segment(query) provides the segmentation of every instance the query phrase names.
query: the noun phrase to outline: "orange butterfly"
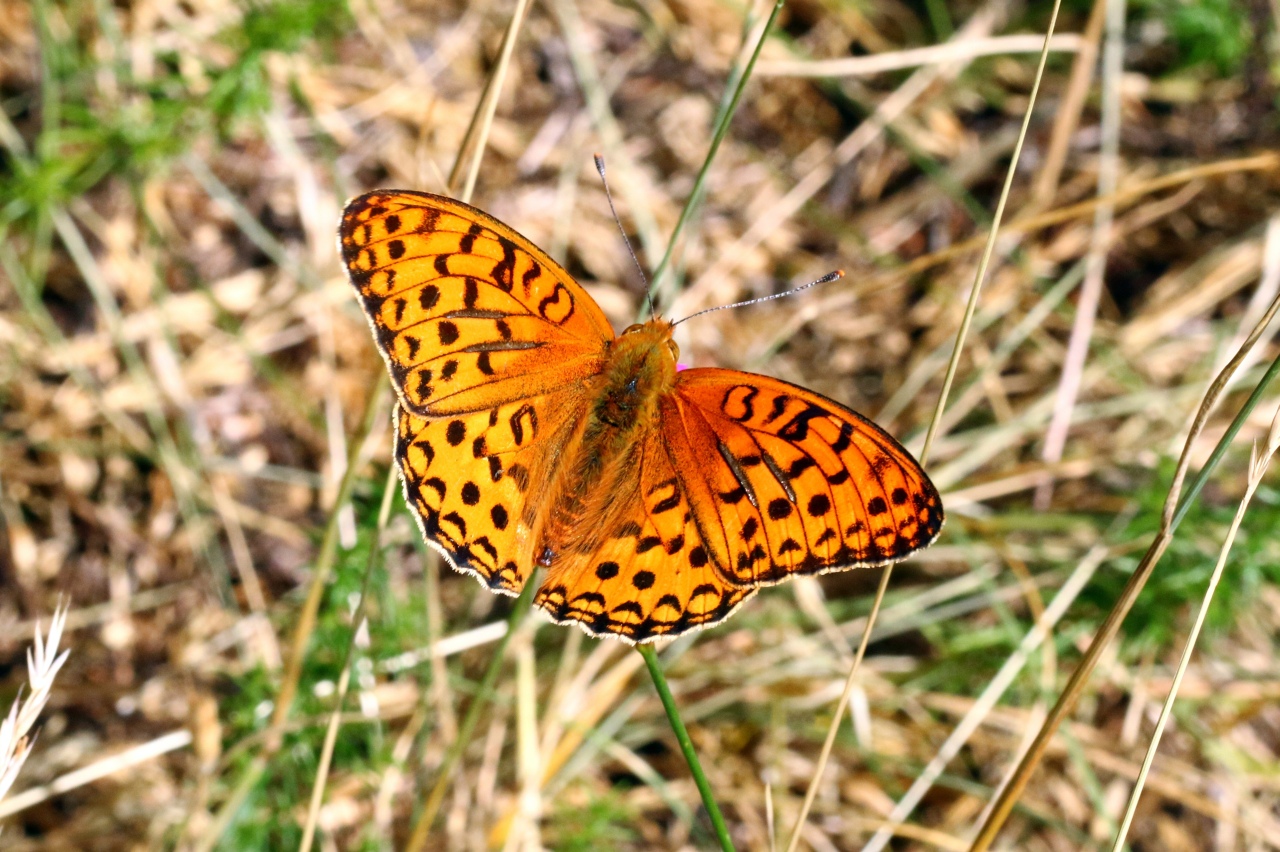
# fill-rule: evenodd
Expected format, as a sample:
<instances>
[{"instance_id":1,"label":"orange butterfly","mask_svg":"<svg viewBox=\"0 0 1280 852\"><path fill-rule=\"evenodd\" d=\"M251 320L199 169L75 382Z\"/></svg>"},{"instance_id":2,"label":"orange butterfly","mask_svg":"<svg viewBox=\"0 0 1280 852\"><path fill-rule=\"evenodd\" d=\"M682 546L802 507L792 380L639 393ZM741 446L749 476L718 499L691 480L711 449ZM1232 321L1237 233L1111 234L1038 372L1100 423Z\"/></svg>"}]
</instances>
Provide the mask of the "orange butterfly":
<instances>
[{"instance_id":1,"label":"orange butterfly","mask_svg":"<svg viewBox=\"0 0 1280 852\"><path fill-rule=\"evenodd\" d=\"M773 378L725 369L678 369L671 322L657 318L616 335L599 307L559 264L515 231L471 206L443 197L413 191L377 190L349 203L339 229L344 258L399 397L397 454L407 501L415 510L423 535L456 569L474 574L493 591L516 596L538 564L550 569L534 601L557 622L575 622L592 634L641 643L716 624L758 590L796 575L891 563L933 542L944 521L939 495L917 462L894 439L862 416L820 395Z\"/></svg>"}]
</instances>

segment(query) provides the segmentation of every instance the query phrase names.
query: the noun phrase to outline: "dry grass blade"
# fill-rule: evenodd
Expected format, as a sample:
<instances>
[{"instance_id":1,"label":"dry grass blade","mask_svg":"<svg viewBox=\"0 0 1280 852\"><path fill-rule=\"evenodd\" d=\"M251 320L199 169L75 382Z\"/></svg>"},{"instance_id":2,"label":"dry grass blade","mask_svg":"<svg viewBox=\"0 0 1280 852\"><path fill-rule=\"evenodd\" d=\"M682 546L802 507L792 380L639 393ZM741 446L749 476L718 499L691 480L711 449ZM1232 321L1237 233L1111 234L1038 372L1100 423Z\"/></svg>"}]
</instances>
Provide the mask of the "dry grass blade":
<instances>
[{"instance_id":1,"label":"dry grass blade","mask_svg":"<svg viewBox=\"0 0 1280 852\"><path fill-rule=\"evenodd\" d=\"M1113 237L1114 205L1103 201L1096 210L1084 281L1076 311L1054 406L1054 413L1046 434L1042 456L1047 465L1053 465L1061 460L1073 409L1080 389L1081 378L1093 333L1094 321L1101 297L1107 258ZM1111 198L1117 189L1121 113L1120 82L1123 72L1124 0L1106 0L1107 6L1103 70L1102 149L1100 153L1097 192L1098 198ZM1035 504L1040 511L1048 508L1052 494L1052 480L1047 479L1036 489Z\"/></svg>"},{"instance_id":2,"label":"dry grass blade","mask_svg":"<svg viewBox=\"0 0 1280 852\"><path fill-rule=\"evenodd\" d=\"M15 814L66 793L92 784L97 781L154 763L164 755L189 748L194 741L190 730L176 730L139 745L130 748L59 777L49 784L29 788L0 802L0 818Z\"/></svg>"},{"instance_id":3,"label":"dry grass blade","mask_svg":"<svg viewBox=\"0 0 1280 852\"><path fill-rule=\"evenodd\" d=\"M1188 635L1168 693L1161 709L1136 782L1130 795L1124 816L1111 848L1113 852L1120 852L1123 848L1143 790L1167 723L1218 585L1245 513L1275 454L1280 447L1280 408L1272 419L1265 446L1261 451L1255 443L1252 451L1245 492L1241 498L1220 551L1219 556Z\"/></svg>"},{"instance_id":4,"label":"dry grass blade","mask_svg":"<svg viewBox=\"0 0 1280 852\"><path fill-rule=\"evenodd\" d=\"M928 65L942 64L957 61L968 61L985 56L998 56L1022 53L1040 54L1046 50L1044 37L1033 34L969 39L910 50L897 51L884 55L826 60L792 61L773 61L760 64L756 72L758 76L834 78L864 76ZM1058 34L1050 39L1047 48L1050 52L1076 52L1081 50L1082 39L1076 34Z\"/></svg>"},{"instance_id":5,"label":"dry grass blade","mask_svg":"<svg viewBox=\"0 0 1280 852\"><path fill-rule=\"evenodd\" d=\"M486 86L466 138L457 155L454 171L449 177L449 186L453 188L456 184L456 172L465 159L469 164L459 198L469 203L473 194L498 101L528 3L528 0L518 0L503 40L501 54L492 74L486 82Z\"/></svg>"},{"instance_id":6,"label":"dry grass blade","mask_svg":"<svg viewBox=\"0 0 1280 852\"><path fill-rule=\"evenodd\" d=\"M1160 528L1108 615L1091 640L1088 650L1072 674L1049 715L1041 725L1034 741L1002 786L994 805L973 841L970 852L983 852L990 847L1025 787L1059 726L1074 707L1103 652L1114 638L1122 622L1145 585L1168 545L1179 520L1178 507L1188 508L1210 472L1269 383L1280 370L1280 357L1273 363L1220 441L1190 493L1182 499L1182 485L1190 465L1192 451L1221 392L1227 387L1241 362L1246 358L1280 308L1278 297L1254 328L1231 361L1218 373L1198 408L1165 501Z\"/></svg>"}]
</instances>

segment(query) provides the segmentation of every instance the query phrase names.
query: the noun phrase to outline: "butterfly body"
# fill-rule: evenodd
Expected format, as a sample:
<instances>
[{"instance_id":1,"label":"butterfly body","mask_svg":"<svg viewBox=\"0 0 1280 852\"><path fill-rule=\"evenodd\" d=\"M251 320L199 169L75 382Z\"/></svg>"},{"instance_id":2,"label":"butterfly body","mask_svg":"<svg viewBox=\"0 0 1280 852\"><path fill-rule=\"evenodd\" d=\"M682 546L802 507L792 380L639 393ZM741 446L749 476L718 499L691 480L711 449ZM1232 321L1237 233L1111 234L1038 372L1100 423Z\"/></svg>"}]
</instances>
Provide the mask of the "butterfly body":
<instances>
[{"instance_id":1,"label":"butterfly body","mask_svg":"<svg viewBox=\"0 0 1280 852\"><path fill-rule=\"evenodd\" d=\"M661 401L672 392L676 379L678 350L671 336L672 324L667 320L655 319L629 328L607 346L607 357L599 375L583 382L582 396L590 402L582 419L582 430L567 442L560 455L562 475L554 479L544 504L546 515L536 548L540 564L552 568L557 554L592 552L597 549L606 530L610 529L619 504L610 497L627 488L627 477L634 473L637 451L645 446L647 434L658 422Z\"/></svg>"},{"instance_id":2,"label":"butterfly body","mask_svg":"<svg viewBox=\"0 0 1280 852\"><path fill-rule=\"evenodd\" d=\"M939 495L914 459L878 426L826 397L769 377L716 368L677 369L671 322L657 318L615 335L596 303L562 268L526 239L481 211L440 196L388 189L363 195L347 205L340 232L342 253L399 397L396 452L408 501L427 539L457 569L474 574L492 590L516 595L539 564L549 569L534 601L556 621L576 623L590 633L639 643L718 623L762 587L796 576L897 561L934 541L944 520Z\"/></svg>"}]
</instances>

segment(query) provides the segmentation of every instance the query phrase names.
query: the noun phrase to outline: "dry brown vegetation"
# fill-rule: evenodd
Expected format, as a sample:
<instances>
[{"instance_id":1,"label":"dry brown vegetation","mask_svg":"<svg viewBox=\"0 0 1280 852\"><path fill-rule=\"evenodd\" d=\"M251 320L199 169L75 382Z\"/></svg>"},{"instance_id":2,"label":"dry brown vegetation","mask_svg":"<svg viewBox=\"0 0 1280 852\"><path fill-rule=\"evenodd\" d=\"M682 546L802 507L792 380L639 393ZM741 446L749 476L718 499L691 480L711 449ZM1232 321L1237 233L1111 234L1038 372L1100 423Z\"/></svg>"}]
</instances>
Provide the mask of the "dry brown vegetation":
<instances>
[{"instance_id":1,"label":"dry brown vegetation","mask_svg":"<svg viewBox=\"0 0 1280 852\"><path fill-rule=\"evenodd\" d=\"M33 752L0 810L4 849L297 848L390 459L388 382L334 248L338 215L346 198L377 185L458 193L446 184L500 49L514 3L283 0L266 4L5 1L0 21L0 715L23 683L34 623L67 598L69 659L52 690ZM986 802L1037 725L1151 536L1189 421L1208 384L1280 289L1280 157L1276 156L1271 7L1252 4L1256 39L1231 67L1191 64L1157 4L1131 11L1122 78L1073 75L1076 57L1100 45L1086 5L1064 11L1051 59L999 242L929 465L950 514L940 543L898 569L803 841L813 850L861 849L987 688L1058 594L1052 642L1031 652L893 840L893 849L965 849ZM704 201L674 254L681 287L669 316L777 291L842 267L848 277L789 299L710 315L680 327L684 360L771 373L863 410L917 451L933 411L1034 75L1035 53L978 55L973 39L1044 31L1048 5L794 2L784 10L709 174ZM621 214L645 265L656 266L707 152L727 74L744 60L744 10L732 2L533 3L516 41L475 186L474 201L566 262L620 329L640 310L643 287L612 221L590 154L604 153ZM512 638L496 689L451 784L428 848L710 849L705 813L637 654L533 619ZM323 849L401 849L490 658L509 605L437 563L398 499L382 547L318 829ZM725 624L665 651L668 677L739 848L761 850L789 835L875 589L875 572L850 572L765 591ZM1278 493L1264 484L1249 516L1129 837L1140 850L1262 850L1280 844L1280 697ZM1218 469L1001 836L1005 850L1108 849L1214 555L1243 486L1247 452L1234 449ZM1043 451L1096 228L1099 175L1117 175L1104 285L1061 461ZM846 77L799 77L810 59L885 54L935 43L944 20L957 28L951 61ZM1279 348L1266 337L1191 455L1198 468ZM307 651L282 744L266 733L299 632ZM298 617L318 566L332 566L314 624ZM1113 153L1099 119L1107 91L1118 95L1120 124ZM1265 433L1275 395L1255 409L1239 442ZM89 766L103 776L73 787L67 775Z\"/></svg>"}]
</instances>

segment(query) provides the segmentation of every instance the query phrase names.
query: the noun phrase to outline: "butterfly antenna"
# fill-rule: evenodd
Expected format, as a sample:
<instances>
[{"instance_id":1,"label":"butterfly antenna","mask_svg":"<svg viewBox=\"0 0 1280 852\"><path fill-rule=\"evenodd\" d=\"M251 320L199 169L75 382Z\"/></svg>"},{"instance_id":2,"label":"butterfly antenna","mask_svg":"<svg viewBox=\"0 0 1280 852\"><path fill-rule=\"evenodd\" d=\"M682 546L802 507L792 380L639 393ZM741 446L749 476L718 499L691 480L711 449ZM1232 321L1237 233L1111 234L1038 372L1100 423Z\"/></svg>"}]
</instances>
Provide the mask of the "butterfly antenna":
<instances>
[{"instance_id":1,"label":"butterfly antenna","mask_svg":"<svg viewBox=\"0 0 1280 852\"><path fill-rule=\"evenodd\" d=\"M780 293L725 305L717 306L702 310L674 322L673 327L693 318L716 311L746 306L790 296L812 287L842 278L845 274L843 270L837 270L823 276L818 279L804 285L796 287Z\"/></svg>"},{"instance_id":2,"label":"butterfly antenna","mask_svg":"<svg viewBox=\"0 0 1280 852\"><path fill-rule=\"evenodd\" d=\"M643 268L638 259L623 227L615 207L607 181L604 159L600 153L593 154L596 168L601 178L612 214L619 229L627 249L630 254L644 284L646 300L649 308L651 319L656 316L654 305L647 278Z\"/></svg>"}]
</instances>

